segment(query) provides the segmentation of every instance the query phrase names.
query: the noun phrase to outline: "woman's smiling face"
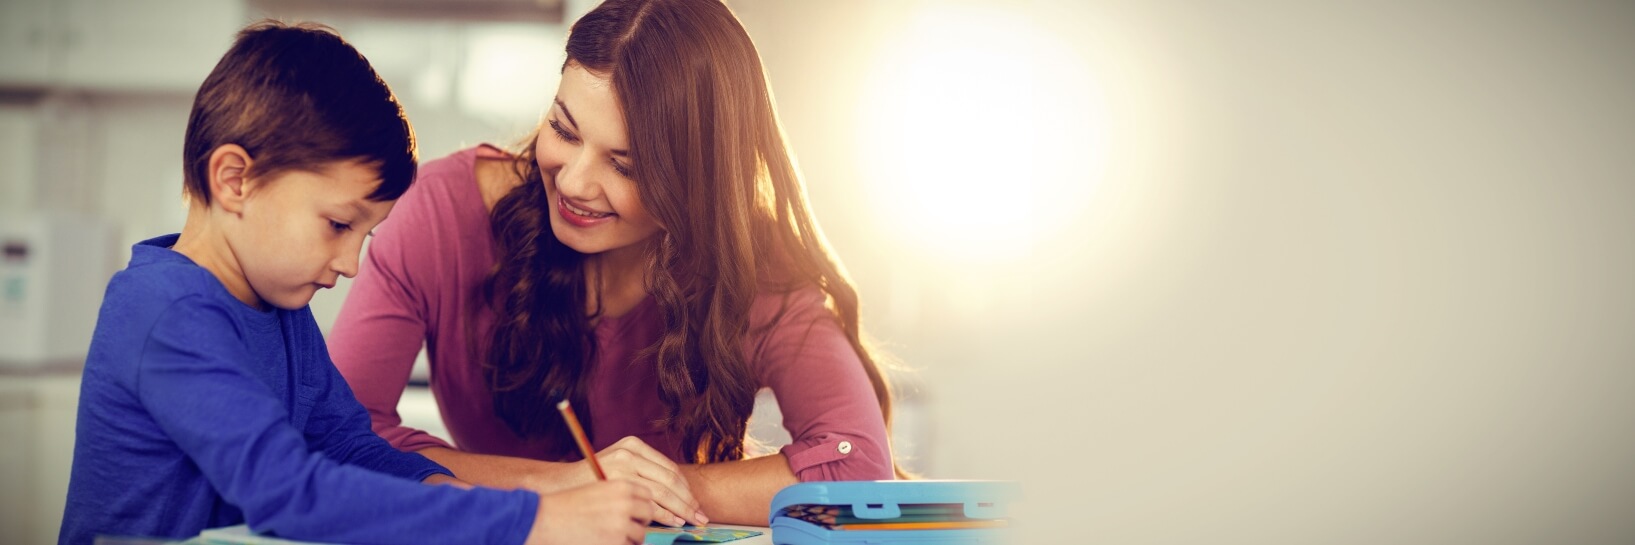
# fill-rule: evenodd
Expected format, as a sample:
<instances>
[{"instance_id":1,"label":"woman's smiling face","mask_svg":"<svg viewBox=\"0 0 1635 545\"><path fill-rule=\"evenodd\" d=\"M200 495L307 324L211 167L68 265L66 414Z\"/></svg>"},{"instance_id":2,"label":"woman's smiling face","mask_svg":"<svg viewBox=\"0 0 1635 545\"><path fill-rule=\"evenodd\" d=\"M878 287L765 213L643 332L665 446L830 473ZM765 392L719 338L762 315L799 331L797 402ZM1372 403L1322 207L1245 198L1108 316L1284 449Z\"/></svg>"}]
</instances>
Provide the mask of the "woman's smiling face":
<instances>
[{"instance_id":1,"label":"woman's smiling face","mask_svg":"<svg viewBox=\"0 0 1635 545\"><path fill-rule=\"evenodd\" d=\"M534 151L551 208L550 221L553 233L565 245L583 254L596 254L638 246L662 230L643 205L634 180L630 177L631 165L625 119L610 79L585 69L577 63L569 63L564 71L554 103L548 111Z\"/></svg>"}]
</instances>

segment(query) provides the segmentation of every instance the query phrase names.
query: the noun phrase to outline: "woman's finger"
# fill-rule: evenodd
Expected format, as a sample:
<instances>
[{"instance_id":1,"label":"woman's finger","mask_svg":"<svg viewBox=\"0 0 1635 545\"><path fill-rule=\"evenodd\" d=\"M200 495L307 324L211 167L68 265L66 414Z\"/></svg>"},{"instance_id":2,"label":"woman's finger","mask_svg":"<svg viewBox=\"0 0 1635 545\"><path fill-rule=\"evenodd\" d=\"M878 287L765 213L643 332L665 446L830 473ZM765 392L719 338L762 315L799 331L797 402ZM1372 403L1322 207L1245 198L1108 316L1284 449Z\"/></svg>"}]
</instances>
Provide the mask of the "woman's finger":
<instances>
[{"instance_id":1,"label":"woman's finger","mask_svg":"<svg viewBox=\"0 0 1635 545\"><path fill-rule=\"evenodd\" d=\"M644 477L638 481L647 484L655 504L665 510L673 516L679 517L683 522L689 522L696 525L703 525L705 521L699 520L697 514L699 510L697 503L685 489L678 492L675 488L666 485L655 479ZM672 522L667 518L658 518L663 522ZM685 492L686 496L680 495Z\"/></svg>"},{"instance_id":2,"label":"woman's finger","mask_svg":"<svg viewBox=\"0 0 1635 545\"><path fill-rule=\"evenodd\" d=\"M679 466L666 456L635 436L626 436L608 448L622 448L653 462L674 472L679 472Z\"/></svg>"},{"instance_id":3,"label":"woman's finger","mask_svg":"<svg viewBox=\"0 0 1635 545\"><path fill-rule=\"evenodd\" d=\"M639 453L638 449L645 448L661 458L657 453L633 437L628 437L597 455L599 460L604 460L603 464L615 477L626 477L647 487L654 501L670 513L696 525L704 525L708 520L702 516L699 503L693 495L687 482L676 470L673 463L660 464ZM668 522L669 518L659 517L661 523Z\"/></svg>"}]
</instances>

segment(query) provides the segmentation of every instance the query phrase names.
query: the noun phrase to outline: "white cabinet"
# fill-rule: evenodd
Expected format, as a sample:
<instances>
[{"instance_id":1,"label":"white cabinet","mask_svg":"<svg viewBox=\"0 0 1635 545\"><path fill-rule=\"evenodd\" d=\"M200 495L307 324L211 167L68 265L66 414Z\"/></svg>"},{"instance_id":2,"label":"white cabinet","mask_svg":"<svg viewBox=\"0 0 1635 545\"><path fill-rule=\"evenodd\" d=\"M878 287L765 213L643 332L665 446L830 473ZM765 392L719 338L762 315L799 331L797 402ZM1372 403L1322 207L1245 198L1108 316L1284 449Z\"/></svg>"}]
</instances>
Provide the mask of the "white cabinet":
<instances>
[{"instance_id":1,"label":"white cabinet","mask_svg":"<svg viewBox=\"0 0 1635 545\"><path fill-rule=\"evenodd\" d=\"M32 210L38 205L36 186L37 182L36 171L37 144L39 137L38 116L34 108L0 103L0 217L16 216Z\"/></svg>"},{"instance_id":2,"label":"white cabinet","mask_svg":"<svg viewBox=\"0 0 1635 545\"><path fill-rule=\"evenodd\" d=\"M119 267L115 263L120 252L114 242L113 233L106 220L74 214L51 213L0 217L0 370L30 370L84 362L98 316L103 293L111 276Z\"/></svg>"},{"instance_id":3,"label":"white cabinet","mask_svg":"<svg viewBox=\"0 0 1635 545\"><path fill-rule=\"evenodd\" d=\"M77 374L24 376L0 374L0 436L7 439L0 443L0 489L6 492L0 495L0 543L13 544L55 543L62 518L71 467L80 378Z\"/></svg>"},{"instance_id":4,"label":"white cabinet","mask_svg":"<svg viewBox=\"0 0 1635 545\"><path fill-rule=\"evenodd\" d=\"M246 22L243 2L227 0L0 0L0 87L153 92L190 92L196 89L229 45L236 31Z\"/></svg>"},{"instance_id":5,"label":"white cabinet","mask_svg":"<svg viewBox=\"0 0 1635 545\"><path fill-rule=\"evenodd\" d=\"M40 0L0 0L0 83L11 86L32 87L46 85L51 78L50 67L52 63L51 53L57 49L52 42L56 35L48 22L56 20L55 12L61 7L57 4Z\"/></svg>"}]
</instances>

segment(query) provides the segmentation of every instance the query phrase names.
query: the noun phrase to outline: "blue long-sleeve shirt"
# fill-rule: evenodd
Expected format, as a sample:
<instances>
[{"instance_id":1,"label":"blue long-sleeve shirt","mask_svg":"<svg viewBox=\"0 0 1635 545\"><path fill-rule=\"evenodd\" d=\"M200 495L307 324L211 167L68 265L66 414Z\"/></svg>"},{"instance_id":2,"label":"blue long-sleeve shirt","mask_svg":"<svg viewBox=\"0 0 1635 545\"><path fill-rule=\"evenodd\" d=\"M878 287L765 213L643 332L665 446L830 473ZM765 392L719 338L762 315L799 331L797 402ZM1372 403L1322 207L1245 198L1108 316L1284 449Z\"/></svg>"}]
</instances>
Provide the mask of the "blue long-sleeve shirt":
<instances>
[{"instance_id":1,"label":"blue long-sleeve shirt","mask_svg":"<svg viewBox=\"0 0 1635 545\"><path fill-rule=\"evenodd\" d=\"M59 543L90 544L96 535L186 538L207 528L242 524L293 539L348 543L522 543L532 525L539 499L534 492L428 486L417 481L448 470L418 454L399 452L371 431L369 417L330 360L321 333L309 309L260 311L236 300L210 272L170 249L176 234L136 244L129 266L114 276L106 292L87 359L81 388L72 473Z\"/></svg>"}]
</instances>

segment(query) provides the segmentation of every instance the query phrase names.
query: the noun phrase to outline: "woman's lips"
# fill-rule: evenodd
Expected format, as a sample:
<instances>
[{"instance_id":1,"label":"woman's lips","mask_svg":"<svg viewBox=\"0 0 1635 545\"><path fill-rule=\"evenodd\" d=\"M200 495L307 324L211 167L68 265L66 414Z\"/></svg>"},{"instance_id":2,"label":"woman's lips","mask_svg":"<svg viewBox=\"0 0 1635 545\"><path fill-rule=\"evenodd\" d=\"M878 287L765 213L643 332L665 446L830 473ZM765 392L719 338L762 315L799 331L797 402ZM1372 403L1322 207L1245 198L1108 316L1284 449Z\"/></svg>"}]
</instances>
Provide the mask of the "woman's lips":
<instances>
[{"instance_id":1,"label":"woman's lips","mask_svg":"<svg viewBox=\"0 0 1635 545\"><path fill-rule=\"evenodd\" d=\"M595 226L610 221L617 214L591 211L576 207L569 203L566 198L558 197L558 211L560 216L571 225L582 228Z\"/></svg>"}]
</instances>

